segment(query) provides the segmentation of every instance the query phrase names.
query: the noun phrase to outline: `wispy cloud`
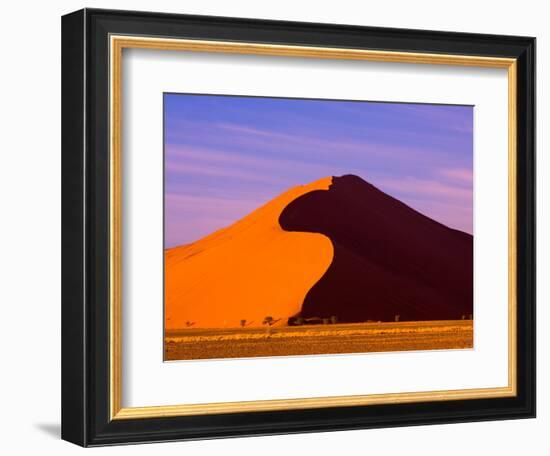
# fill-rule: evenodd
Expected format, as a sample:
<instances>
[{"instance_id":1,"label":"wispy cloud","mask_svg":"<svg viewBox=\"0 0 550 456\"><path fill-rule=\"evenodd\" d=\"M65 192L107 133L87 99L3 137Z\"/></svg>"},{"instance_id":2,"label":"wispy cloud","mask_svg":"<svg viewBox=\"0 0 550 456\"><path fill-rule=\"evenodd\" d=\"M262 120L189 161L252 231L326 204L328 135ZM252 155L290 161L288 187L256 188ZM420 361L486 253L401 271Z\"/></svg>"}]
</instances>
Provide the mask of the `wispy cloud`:
<instances>
[{"instance_id":1,"label":"wispy cloud","mask_svg":"<svg viewBox=\"0 0 550 456\"><path fill-rule=\"evenodd\" d=\"M473 207L458 203L458 205L448 201L437 201L426 199L414 199L406 201L407 204L423 214L448 226L473 235Z\"/></svg>"},{"instance_id":2,"label":"wispy cloud","mask_svg":"<svg viewBox=\"0 0 550 456\"><path fill-rule=\"evenodd\" d=\"M170 207L181 210L182 209L207 212L214 211L219 214L241 212L248 211L255 208L265 202L258 198L240 199L236 199L220 197L210 197L167 193L165 196L165 204Z\"/></svg>"},{"instance_id":3,"label":"wispy cloud","mask_svg":"<svg viewBox=\"0 0 550 456\"><path fill-rule=\"evenodd\" d=\"M434 180L421 179L412 177L406 177L402 179L393 179L391 178L378 180L377 182L384 191L412 195L418 197L419 195L426 196L436 199L456 200L464 202L471 202L473 197L473 193L471 188L465 188L450 185L446 183Z\"/></svg>"},{"instance_id":4,"label":"wispy cloud","mask_svg":"<svg viewBox=\"0 0 550 456\"><path fill-rule=\"evenodd\" d=\"M452 181L468 185L471 185L473 181L473 170L466 168L449 168L447 169L442 169L438 171L440 175L449 179Z\"/></svg>"},{"instance_id":5,"label":"wispy cloud","mask_svg":"<svg viewBox=\"0 0 550 456\"><path fill-rule=\"evenodd\" d=\"M165 240L166 246L171 246L193 242L198 239L197 233L206 234L226 226L243 217L265 203L267 199L263 200L255 195L248 195L248 198L240 198L212 197L167 193L165 197L165 214L167 221L165 228Z\"/></svg>"},{"instance_id":6,"label":"wispy cloud","mask_svg":"<svg viewBox=\"0 0 550 456\"><path fill-rule=\"evenodd\" d=\"M430 148L416 146L410 143L393 143L391 135L384 140L366 137L359 140L347 137L340 132L335 139L335 132L331 132L332 139L326 138L327 132L320 129L313 136L311 131L302 131L294 128L290 129L290 133L284 133L274 130L252 128L236 124L225 123L213 125L213 133L217 127L227 133L210 136L218 138L218 143L225 143L236 147L299 153L303 159L328 159L337 161L343 157L352 158L356 160L371 157L377 157L381 159L397 159L405 161L433 160L445 155L445 151L435 145ZM233 133L228 137L227 132Z\"/></svg>"},{"instance_id":7,"label":"wispy cloud","mask_svg":"<svg viewBox=\"0 0 550 456\"><path fill-rule=\"evenodd\" d=\"M473 106L456 106L452 107L447 105L433 105L411 104L395 104L390 106L395 112L404 113L408 113L410 117L419 120L423 120L430 123L439 130L450 132L463 133L467 133L471 134L473 131Z\"/></svg>"},{"instance_id":8,"label":"wispy cloud","mask_svg":"<svg viewBox=\"0 0 550 456\"><path fill-rule=\"evenodd\" d=\"M213 163L219 166L235 166L242 170L243 167L252 168L262 168L273 171L274 169L295 170L299 167L300 169L315 170L320 173L327 169L326 167L310 161L304 161L296 157L296 159L288 158L282 158L275 155L267 156L246 154L237 152L233 150L225 150L207 147L187 146L168 144L165 152L169 160L170 164L174 163L178 164L191 163L196 161L206 163Z\"/></svg>"},{"instance_id":9,"label":"wispy cloud","mask_svg":"<svg viewBox=\"0 0 550 456\"><path fill-rule=\"evenodd\" d=\"M282 184L283 180L274 177L262 175L251 171L249 172L226 168L218 165L185 163L170 163L165 166L166 173L175 174L179 174L180 176L189 175L193 175L224 178L230 178L236 180L269 183Z\"/></svg>"}]
</instances>

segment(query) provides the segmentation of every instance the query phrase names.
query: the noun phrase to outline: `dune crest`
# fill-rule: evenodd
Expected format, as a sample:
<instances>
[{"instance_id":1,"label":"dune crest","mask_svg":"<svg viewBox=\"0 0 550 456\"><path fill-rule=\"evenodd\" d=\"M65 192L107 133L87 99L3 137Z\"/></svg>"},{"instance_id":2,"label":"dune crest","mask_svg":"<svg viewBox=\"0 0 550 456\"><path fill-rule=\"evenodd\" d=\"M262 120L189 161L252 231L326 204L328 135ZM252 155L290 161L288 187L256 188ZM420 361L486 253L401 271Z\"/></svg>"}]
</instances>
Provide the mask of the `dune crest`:
<instances>
[{"instance_id":1,"label":"dune crest","mask_svg":"<svg viewBox=\"0 0 550 456\"><path fill-rule=\"evenodd\" d=\"M288 318L300 312L305 296L311 288L323 275L331 264L334 252L332 243L328 237L319 233L293 232L283 230L279 223L280 214L290 202L309 192L328 190L332 183L332 177L327 177L308 184L292 188L230 226L217 231L194 243L165 250L165 329L223 327L239 327L242 320L247 327L261 327L265 317L271 316L279 324L286 324Z\"/></svg>"}]
</instances>

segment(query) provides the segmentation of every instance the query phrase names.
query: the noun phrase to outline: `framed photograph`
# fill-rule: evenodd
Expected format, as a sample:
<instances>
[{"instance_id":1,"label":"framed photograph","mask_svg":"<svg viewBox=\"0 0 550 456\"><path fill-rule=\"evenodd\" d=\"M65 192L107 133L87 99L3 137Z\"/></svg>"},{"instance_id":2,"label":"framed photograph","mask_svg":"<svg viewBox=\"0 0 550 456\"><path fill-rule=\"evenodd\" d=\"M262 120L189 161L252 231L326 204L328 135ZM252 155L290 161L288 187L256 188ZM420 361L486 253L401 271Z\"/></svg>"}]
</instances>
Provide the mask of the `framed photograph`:
<instances>
[{"instance_id":1,"label":"framed photograph","mask_svg":"<svg viewBox=\"0 0 550 456\"><path fill-rule=\"evenodd\" d=\"M87 9L62 17L62 177L63 181L62 292L62 438L82 446L535 417L535 38Z\"/></svg>"}]
</instances>

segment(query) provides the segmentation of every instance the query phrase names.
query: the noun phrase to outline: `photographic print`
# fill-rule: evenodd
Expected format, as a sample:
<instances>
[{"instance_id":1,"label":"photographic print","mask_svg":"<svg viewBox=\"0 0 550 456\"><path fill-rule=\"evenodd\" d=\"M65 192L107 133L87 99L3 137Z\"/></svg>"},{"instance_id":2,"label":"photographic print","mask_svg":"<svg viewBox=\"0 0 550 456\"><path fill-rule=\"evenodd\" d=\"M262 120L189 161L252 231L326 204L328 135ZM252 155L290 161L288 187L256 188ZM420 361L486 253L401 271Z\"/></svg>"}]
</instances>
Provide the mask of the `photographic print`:
<instances>
[{"instance_id":1,"label":"photographic print","mask_svg":"<svg viewBox=\"0 0 550 456\"><path fill-rule=\"evenodd\" d=\"M193 94L164 93L164 360L181 360L473 348L473 106Z\"/></svg>"}]
</instances>

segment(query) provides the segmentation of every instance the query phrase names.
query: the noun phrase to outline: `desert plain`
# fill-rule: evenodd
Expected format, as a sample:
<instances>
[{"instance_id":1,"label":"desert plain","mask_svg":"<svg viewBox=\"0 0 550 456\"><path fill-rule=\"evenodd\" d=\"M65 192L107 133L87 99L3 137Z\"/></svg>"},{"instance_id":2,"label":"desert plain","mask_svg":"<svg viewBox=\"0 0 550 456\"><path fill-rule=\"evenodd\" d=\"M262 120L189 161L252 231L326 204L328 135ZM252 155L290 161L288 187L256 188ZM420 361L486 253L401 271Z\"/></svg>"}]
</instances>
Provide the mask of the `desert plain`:
<instances>
[{"instance_id":1,"label":"desert plain","mask_svg":"<svg viewBox=\"0 0 550 456\"><path fill-rule=\"evenodd\" d=\"M222 329L192 328L165 331L164 357L166 361L208 359L329 354L449 349L466 349L473 348L473 320L442 320L436 321L348 323L342 324L295 326L278 326Z\"/></svg>"}]
</instances>

